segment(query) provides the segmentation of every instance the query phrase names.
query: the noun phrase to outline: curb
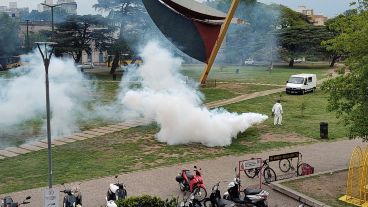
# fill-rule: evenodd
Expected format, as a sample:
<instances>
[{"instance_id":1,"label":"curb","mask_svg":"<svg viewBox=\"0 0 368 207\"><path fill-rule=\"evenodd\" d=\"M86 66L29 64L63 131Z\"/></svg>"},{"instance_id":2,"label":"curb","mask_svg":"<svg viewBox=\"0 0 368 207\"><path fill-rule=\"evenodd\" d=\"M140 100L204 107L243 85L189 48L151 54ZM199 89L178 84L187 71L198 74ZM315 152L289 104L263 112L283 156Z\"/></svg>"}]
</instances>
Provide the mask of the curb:
<instances>
[{"instance_id":1,"label":"curb","mask_svg":"<svg viewBox=\"0 0 368 207\"><path fill-rule=\"evenodd\" d=\"M269 185L272 189L290 197L300 202L312 207L330 207L330 206L306 195L296 191L283 185L282 184L282 183L287 181L291 181L308 178L326 174L331 173L329 174L336 173L343 171L348 170L348 168L343 168L339 169L321 172L318 173L305 176L297 177L285 180L273 182Z\"/></svg>"}]
</instances>

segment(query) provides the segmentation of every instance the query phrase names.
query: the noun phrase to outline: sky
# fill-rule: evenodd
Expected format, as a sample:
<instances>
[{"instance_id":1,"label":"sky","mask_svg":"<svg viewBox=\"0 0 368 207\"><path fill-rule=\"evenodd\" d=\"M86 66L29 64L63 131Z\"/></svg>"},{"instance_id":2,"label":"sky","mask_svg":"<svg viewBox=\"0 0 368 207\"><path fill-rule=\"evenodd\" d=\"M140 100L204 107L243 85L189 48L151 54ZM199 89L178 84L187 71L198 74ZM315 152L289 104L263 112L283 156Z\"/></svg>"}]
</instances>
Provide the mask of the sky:
<instances>
[{"instance_id":1,"label":"sky","mask_svg":"<svg viewBox=\"0 0 368 207\"><path fill-rule=\"evenodd\" d=\"M353 0L257 0L261 2L268 4L273 3L282 4L287 6L293 9L297 9L301 5L307 6L307 8L314 9L315 13L322 13L329 17L337 16L336 15L343 12L349 8L349 3ZM98 14L92 7L98 0L76 0L78 7L78 14ZM4 5L6 6L11 2L17 1L19 7L28 7L32 10L37 8L37 4L38 4L43 0L0 0L0 5ZM57 0L54 0L55 4ZM202 1L204 0L197 0Z\"/></svg>"}]
</instances>

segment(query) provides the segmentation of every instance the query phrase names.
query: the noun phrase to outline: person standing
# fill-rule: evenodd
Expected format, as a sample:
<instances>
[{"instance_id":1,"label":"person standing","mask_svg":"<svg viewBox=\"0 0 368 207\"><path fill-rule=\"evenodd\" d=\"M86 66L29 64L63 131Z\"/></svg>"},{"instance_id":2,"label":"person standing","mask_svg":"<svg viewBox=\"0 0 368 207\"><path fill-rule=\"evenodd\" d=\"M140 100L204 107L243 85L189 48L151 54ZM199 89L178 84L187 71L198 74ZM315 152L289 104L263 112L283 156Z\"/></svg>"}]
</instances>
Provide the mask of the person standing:
<instances>
[{"instance_id":1,"label":"person standing","mask_svg":"<svg viewBox=\"0 0 368 207\"><path fill-rule=\"evenodd\" d=\"M282 125L282 117L283 111L282 106L280 102L282 101L278 100L277 101L274 105L272 109L272 114L274 117L274 125Z\"/></svg>"}]
</instances>

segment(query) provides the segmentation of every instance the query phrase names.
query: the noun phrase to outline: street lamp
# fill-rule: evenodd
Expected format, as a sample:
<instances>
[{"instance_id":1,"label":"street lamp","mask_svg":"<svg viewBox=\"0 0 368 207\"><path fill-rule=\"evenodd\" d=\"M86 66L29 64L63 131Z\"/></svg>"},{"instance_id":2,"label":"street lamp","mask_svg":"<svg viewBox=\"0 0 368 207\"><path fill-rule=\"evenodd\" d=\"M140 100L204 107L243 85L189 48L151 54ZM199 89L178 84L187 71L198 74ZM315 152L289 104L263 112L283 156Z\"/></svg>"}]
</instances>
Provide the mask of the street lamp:
<instances>
[{"instance_id":1,"label":"street lamp","mask_svg":"<svg viewBox=\"0 0 368 207\"><path fill-rule=\"evenodd\" d=\"M44 63L45 71L45 75L46 95L46 103L47 123L47 133L48 153L48 183L50 190L52 187L52 163L51 144L51 137L50 116L50 109L49 90L49 86L48 71L51 57L54 51L54 45L58 43L52 42L36 42L38 48L41 54ZM41 48L41 47L44 47L44 53Z\"/></svg>"},{"instance_id":2,"label":"street lamp","mask_svg":"<svg viewBox=\"0 0 368 207\"><path fill-rule=\"evenodd\" d=\"M43 3L40 4L51 8L52 20L52 34L54 31L54 17L53 12L55 7L63 5L61 4L57 4L51 5Z\"/></svg>"}]
</instances>

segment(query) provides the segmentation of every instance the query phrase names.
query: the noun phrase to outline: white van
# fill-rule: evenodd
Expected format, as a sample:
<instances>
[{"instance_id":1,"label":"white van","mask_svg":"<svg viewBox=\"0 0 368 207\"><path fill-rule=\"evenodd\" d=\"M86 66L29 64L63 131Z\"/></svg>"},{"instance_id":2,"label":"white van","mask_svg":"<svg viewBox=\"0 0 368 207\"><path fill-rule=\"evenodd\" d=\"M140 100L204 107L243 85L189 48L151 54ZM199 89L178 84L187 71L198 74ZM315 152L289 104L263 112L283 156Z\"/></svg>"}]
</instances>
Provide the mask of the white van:
<instances>
[{"instance_id":1,"label":"white van","mask_svg":"<svg viewBox=\"0 0 368 207\"><path fill-rule=\"evenodd\" d=\"M304 94L307 92L312 92L316 90L316 86L317 82L316 74L300 74L296 75L291 75L286 85L286 93L288 94L295 93L299 93Z\"/></svg>"}]
</instances>

